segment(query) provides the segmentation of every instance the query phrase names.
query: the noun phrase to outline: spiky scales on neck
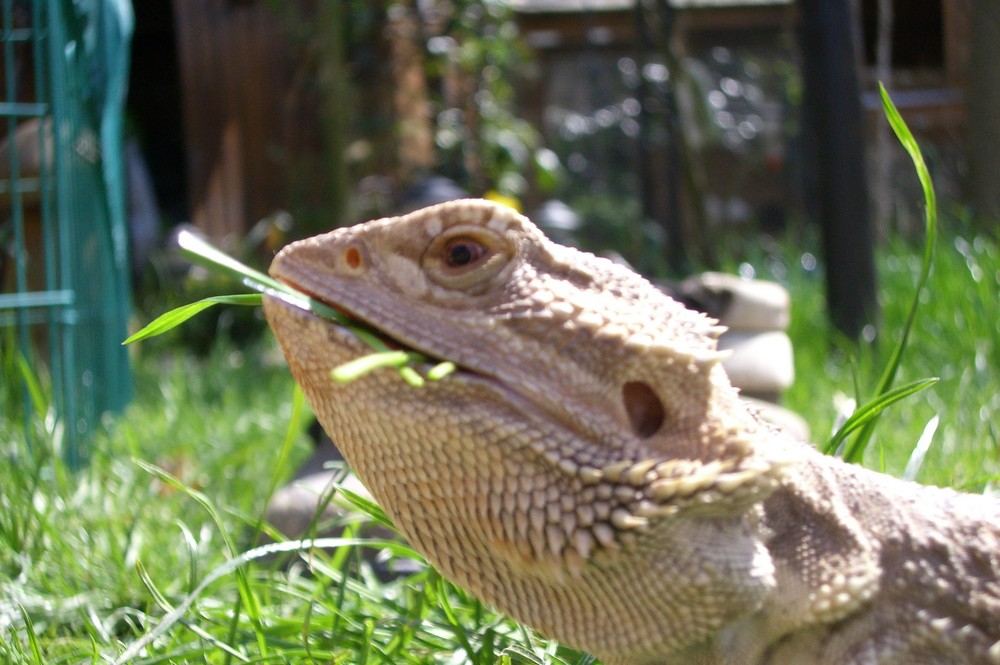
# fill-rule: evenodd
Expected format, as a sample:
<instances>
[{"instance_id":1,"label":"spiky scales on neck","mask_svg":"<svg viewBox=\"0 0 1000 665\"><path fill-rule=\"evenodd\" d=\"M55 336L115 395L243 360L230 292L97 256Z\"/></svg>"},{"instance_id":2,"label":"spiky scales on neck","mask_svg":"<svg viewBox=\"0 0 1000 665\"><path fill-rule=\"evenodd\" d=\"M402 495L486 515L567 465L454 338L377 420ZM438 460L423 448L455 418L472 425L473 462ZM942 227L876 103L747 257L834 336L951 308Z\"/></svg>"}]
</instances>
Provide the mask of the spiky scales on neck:
<instances>
[{"instance_id":1,"label":"spiky scales on neck","mask_svg":"<svg viewBox=\"0 0 1000 665\"><path fill-rule=\"evenodd\" d=\"M271 274L369 325L393 343L456 362L460 369L446 379L415 390L390 372L374 373L344 387L330 381L329 369L366 351L349 332L275 300L264 301L268 319L319 418L361 478L410 541L450 578L529 625L616 663L703 662L759 662L778 639L838 620L871 604L881 574L876 549L862 525L852 530L839 502L796 483L820 465L815 454L768 429L742 406L719 364L716 322L684 309L642 278L608 261L549 242L530 221L507 208L484 201L460 201L336 231L291 245L274 258ZM819 473L812 486L842 475L852 502L878 501L865 476L839 471ZM824 532L801 531L802 543L783 540L800 527L767 498L781 495L804 520L834 520ZM828 536L839 573L814 558ZM726 650L737 649L746 659L727 659ZM802 586L786 598L778 587Z\"/></svg>"}]
</instances>

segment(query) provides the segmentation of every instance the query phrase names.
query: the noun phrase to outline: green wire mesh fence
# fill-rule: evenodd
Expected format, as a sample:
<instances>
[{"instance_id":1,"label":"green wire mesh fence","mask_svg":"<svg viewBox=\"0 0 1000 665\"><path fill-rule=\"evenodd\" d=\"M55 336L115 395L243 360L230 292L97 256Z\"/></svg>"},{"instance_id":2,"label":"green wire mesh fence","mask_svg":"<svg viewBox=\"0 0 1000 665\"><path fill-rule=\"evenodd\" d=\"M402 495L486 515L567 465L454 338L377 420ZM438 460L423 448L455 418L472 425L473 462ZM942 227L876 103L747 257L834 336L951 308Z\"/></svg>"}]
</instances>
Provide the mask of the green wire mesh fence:
<instances>
[{"instance_id":1,"label":"green wire mesh fence","mask_svg":"<svg viewBox=\"0 0 1000 665\"><path fill-rule=\"evenodd\" d=\"M40 414L26 373L10 371L14 363L4 363L3 415L29 423L40 417L52 418L66 457L75 465L85 456L86 445L104 413L124 408L132 394L127 352L119 345L126 334L129 295L124 171L122 153L123 119L133 15L128 0L0 0L0 73L4 92L0 105L0 223L0 340L6 358L18 356L51 382L52 413Z\"/></svg>"}]
</instances>

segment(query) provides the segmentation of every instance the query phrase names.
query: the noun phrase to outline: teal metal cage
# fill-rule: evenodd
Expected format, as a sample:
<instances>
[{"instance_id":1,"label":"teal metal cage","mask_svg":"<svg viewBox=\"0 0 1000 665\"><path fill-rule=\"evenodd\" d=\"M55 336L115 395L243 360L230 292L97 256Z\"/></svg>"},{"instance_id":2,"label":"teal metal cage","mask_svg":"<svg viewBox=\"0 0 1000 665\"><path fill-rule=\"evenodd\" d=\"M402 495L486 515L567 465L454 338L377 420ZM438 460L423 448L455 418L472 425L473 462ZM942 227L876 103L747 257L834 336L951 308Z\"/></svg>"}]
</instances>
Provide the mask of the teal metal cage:
<instances>
[{"instance_id":1,"label":"teal metal cage","mask_svg":"<svg viewBox=\"0 0 1000 665\"><path fill-rule=\"evenodd\" d=\"M63 451L72 465L85 458L87 444L104 414L122 409L132 397L129 359L120 343L126 334L130 296L122 135L133 17L128 0L0 0L0 69L5 93L0 101L0 225L0 339L6 359L19 356L51 385L52 413L40 414L24 372L13 371L25 363L4 363L3 416L30 422L39 417L53 418Z\"/></svg>"}]
</instances>

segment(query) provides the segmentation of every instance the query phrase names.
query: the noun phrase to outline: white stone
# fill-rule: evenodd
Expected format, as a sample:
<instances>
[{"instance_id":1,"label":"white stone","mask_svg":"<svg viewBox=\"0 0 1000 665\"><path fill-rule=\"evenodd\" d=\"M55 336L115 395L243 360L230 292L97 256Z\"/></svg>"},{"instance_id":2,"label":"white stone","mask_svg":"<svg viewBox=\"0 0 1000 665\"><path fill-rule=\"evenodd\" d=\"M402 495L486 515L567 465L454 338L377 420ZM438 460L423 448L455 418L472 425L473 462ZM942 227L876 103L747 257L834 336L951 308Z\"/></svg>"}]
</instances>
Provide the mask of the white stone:
<instances>
[{"instance_id":1,"label":"white stone","mask_svg":"<svg viewBox=\"0 0 1000 665\"><path fill-rule=\"evenodd\" d=\"M724 325L734 330L757 331L786 330L790 321L790 297L788 291L777 283L761 280L749 280L733 275L722 273L708 272L691 278L684 283L683 290L689 292L706 291L713 294L725 295L728 302L721 312L711 312Z\"/></svg>"},{"instance_id":2,"label":"white stone","mask_svg":"<svg viewBox=\"0 0 1000 665\"><path fill-rule=\"evenodd\" d=\"M732 354L721 362L734 386L751 396L766 397L772 398L792 385L794 378L794 368L792 344L789 338L784 332L776 331L757 333L730 331L722 336L719 341L719 350L730 350Z\"/></svg>"}]
</instances>

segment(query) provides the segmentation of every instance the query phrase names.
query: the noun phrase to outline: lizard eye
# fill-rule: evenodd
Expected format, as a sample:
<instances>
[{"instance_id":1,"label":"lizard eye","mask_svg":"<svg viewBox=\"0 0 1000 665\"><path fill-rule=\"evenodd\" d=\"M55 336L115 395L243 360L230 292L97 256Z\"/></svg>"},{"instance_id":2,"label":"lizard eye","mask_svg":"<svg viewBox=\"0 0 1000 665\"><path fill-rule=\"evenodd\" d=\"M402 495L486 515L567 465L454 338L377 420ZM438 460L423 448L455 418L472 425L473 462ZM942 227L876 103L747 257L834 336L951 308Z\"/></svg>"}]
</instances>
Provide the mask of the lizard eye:
<instances>
[{"instance_id":1,"label":"lizard eye","mask_svg":"<svg viewBox=\"0 0 1000 665\"><path fill-rule=\"evenodd\" d=\"M456 268L469 265L479 260L488 252L487 248L473 239L460 238L456 238L449 243L445 250L445 260L447 265L452 268Z\"/></svg>"},{"instance_id":2,"label":"lizard eye","mask_svg":"<svg viewBox=\"0 0 1000 665\"><path fill-rule=\"evenodd\" d=\"M447 288L478 293L488 288L491 279L509 264L513 251L506 239L481 227L458 226L450 228L433 240L422 257L422 266L432 280Z\"/></svg>"}]
</instances>

